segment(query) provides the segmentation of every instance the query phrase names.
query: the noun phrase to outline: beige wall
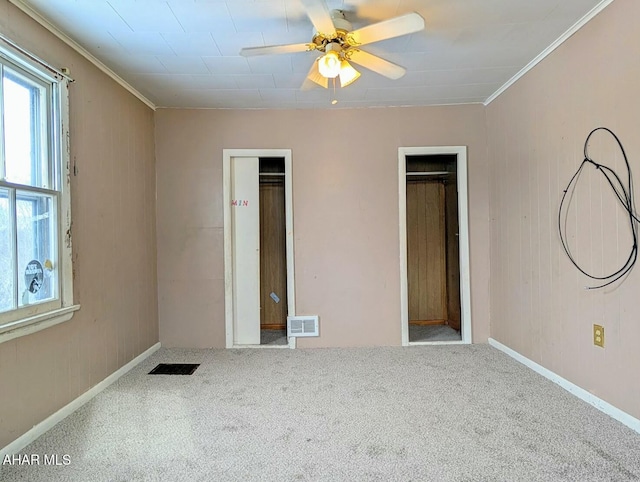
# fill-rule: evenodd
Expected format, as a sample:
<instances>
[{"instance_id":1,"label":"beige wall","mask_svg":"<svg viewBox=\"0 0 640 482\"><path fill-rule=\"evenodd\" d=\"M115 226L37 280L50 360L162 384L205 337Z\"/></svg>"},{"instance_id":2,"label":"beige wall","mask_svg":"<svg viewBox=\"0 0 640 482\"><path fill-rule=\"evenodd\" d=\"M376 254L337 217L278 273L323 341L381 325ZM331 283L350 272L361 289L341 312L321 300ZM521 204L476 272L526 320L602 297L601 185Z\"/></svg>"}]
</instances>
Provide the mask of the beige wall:
<instances>
[{"instance_id":1,"label":"beige wall","mask_svg":"<svg viewBox=\"0 0 640 482\"><path fill-rule=\"evenodd\" d=\"M70 119L71 155L79 173L72 180L73 249L75 280L75 300L83 306L70 321L31 335L0 344L0 447L3 447L102 380L158 341L157 314L155 228L154 113L110 79L4 0L0 0L0 32L53 65L70 68L75 81L70 88Z\"/></svg>"},{"instance_id":2,"label":"beige wall","mask_svg":"<svg viewBox=\"0 0 640 482\"><path fill-rule=\"evenodd\" d=\"M489 317L488 291L489 269L489 204L484 107L478 105L447 107L304 111L160 110L156 112L156 143L158 198L158 264L160 339L164 346L203 347L224 347L224 313L222 170L223 148L292 148L296 307L297 313L321 315L321 337L299 341L300 347L379 345L400 345L400 312L398 174L398 146L468 145L473 341L487 341Z\"/></svg>"},{"instance_id":3,"label":"beige wall","mask_svg":"<svg viewBox=\"0 0 640 482\"><path fill-rule=\"evenodd\" d=\"M557 212L562 191L583 158L583 143L591 129L602 125L613 129L624 143L637 179L640 172L640 94L640 58L638 54L640 3L636 0L617 0L487 107L489 156L491 168L491 336L538 363L636 417L640 417L640 348L640 326L637 303L640 286L640 268L636 268L624 282L605 290L588 291L583 288L591 283L571 265L562 250L557 232ZM619 265L628 254L631 243L628 225L608 190L592 171L584 175L568 218L569 239L575 255L590 270L603 273ZM593 140L590 153L593 158L625 173L621 156L610 138L599 134ZM594 347L592 341L593 323L605 325L605 349Z\"/></svg>"}]
</instances>

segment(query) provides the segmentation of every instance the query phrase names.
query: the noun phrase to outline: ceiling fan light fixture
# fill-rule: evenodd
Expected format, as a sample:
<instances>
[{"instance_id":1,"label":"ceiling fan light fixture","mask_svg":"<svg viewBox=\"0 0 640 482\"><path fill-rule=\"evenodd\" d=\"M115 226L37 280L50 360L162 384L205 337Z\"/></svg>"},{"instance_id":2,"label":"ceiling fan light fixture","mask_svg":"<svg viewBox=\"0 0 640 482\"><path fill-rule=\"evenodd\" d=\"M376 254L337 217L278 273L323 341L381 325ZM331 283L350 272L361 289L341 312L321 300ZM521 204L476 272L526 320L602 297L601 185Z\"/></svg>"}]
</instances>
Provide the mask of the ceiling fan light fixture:
<instances>
[{"instance_id":1,"label":"ceiling fan light fixture","mask_svg":"<svg viewBox=\"0 0 640 482\"><path fill-rule=\"evenodd\" d=\"M338 53L332 50L328 52L318 60L318 65L319 71L322 76L326 78L335 78L340 74L341 70L341 62Z\"/></svg>"},{"instance_id":2,"label":"ceiling fan light fixture","mask_svg":"<svg viewBox=\"0 0 640 482\"><path fill-rule=\"evenodd\" d=\"M314 83L324 88L328 88L328 79L320 74L318 67L318 62L316 61L313 65L308 75L306 80L312 81ZM309 89L304 89L307 90Z\"/></svg>"},{"instance_id":3,"label":"ceiling fan light fixture","mask_svg":"<svg viewBox=\"0 0 640 482\"><path fill-rule=\"evenodd\" d=\"M354 68L350 65L348 61L344 60L341 63L340 72L339 74L341 87L345 87L349 85L355 81L359 78L361 74Z\"/></svg>"},{"instance_id":4,"label":"ceiling fan light fixture","mask_svg":"<svg viewBox=\"0 0 640 482\"><path fill-rule=\"evenodd\" d=\"M304 43L284 45L273 45L240 49L240 54L246 57L271 54L286 54L313 51L321 52L320 57L315 60L301 88L304 92L318 85L326 89L329 85L329 79L333 79L333 85L335 93L335 79L339 76L341 88L348 86L360 77L360 73L352 67L351 62L393 80L398 79L406 73L406 69L383 58L360 49L365 45L409 34L423 30L426 26L423 17L415 12L388 19L353 30L352 24L346 19L345 12L339 9L330 11L325 0L300 0L314 28L314 33L310 43Z\"/></svg>"}]
</instances>

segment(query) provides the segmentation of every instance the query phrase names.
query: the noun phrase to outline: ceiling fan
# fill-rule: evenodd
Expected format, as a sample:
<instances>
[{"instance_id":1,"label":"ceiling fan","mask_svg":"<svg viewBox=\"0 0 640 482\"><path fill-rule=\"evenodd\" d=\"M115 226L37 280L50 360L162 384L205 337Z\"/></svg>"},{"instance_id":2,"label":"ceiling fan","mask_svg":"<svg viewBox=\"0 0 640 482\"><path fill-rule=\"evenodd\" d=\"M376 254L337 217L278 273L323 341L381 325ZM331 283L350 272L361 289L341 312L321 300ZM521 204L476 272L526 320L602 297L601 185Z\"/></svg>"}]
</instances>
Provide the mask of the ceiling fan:
<instances>
[{"instance_id":1,"label":"ceiling fan","mask_svg":"<svg viewBox=\"0 0 640 482\"><path fill-rule=\"evenodd\" d=\"M240 55L249 56L296 53L310 51L318 51L325 54L315 60L302 86L302 90L307 90L317 85L328 89L329 79L339 78L341 87L346 87L359 78L361 74L349 63L352 62L391 79L397 79L403 76L406 71L403 67L360 49L364 45L416 32L425 29L424 19L417 13L411 13L370 25L353 31L352 26L346 19L343 11L339 10L330 11L323 0L301 0L315 29L311 42L297 44L244 48L240 51Z\"/></svg>"}]
</instances>

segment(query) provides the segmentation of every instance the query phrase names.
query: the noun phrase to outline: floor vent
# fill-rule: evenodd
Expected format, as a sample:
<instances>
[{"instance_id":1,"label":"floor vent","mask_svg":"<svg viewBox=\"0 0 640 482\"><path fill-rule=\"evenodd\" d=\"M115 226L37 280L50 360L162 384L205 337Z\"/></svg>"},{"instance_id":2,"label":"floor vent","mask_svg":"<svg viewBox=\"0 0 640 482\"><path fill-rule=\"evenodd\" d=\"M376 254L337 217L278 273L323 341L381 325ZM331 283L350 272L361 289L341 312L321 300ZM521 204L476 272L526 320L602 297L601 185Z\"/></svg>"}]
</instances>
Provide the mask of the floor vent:
<instances>
[{"instance_id":1,"label":"floor vent","mask_svg":"<svg viewBox=\"0 0 640 482\"><path fill-rule=\"evenodd\" d=\"M287 336L292 337L306 337L319 336L319 323L318 316L291 316L287 318Z\"/></svg>"},{"instance_id":2,"label":"floor vent","mask_svg":"<svg viewBox=\"0 0 640 482\"><path fill-rule=\"evenodd\" d=\"M160 363L148 374L153 375L192 375L195 371L200 365L198 364L172 364Z\"/></svg>"}]
</instances>

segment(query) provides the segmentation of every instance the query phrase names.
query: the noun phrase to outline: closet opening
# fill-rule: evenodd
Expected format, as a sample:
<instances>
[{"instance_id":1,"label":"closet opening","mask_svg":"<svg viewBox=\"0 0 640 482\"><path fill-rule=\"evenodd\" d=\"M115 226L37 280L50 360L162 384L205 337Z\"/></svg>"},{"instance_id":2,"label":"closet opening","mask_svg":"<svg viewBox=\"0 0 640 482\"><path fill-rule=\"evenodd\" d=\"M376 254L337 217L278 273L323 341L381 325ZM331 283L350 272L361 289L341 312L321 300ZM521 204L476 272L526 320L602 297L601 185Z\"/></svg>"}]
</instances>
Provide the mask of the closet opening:
<instances>
[{"instance_id":1,"label":"closet opening","mask_svg":"<svg viewBox=\"0 0 640 482\"><path fill-rule=\"evenodd\" d=\"M409 342L442 341L461 341L459 256L458 245L458 219L456 154L451 154L406 156L406 167L407 269L409 321Z\"/></svg>"},{"instance_id":2,"label":"closet opening","mask_svg":"<svg viewBox=\"0 0 640 482\"><path fill-rule=\"evenodd\" d=\"M226 348L295 348L295 337L286 337L287 316L295 316L294 237L292 197L292 158L290 149L223 149L223 160L225 327Z\"/></svg>"},{"instance_id":3,"label":"closet opening","mask_svg":"<svg viewBox=\"0 0 640 482\"><path fill-rule=\"evenodd\" d=\"M260 272L260 345L287 345L286 327L288 302L287 297L286 217L285 196L285 158L271 157L259 157L259 164Z\"/></svg>"},{"instance_id":4,"label":"closet opening","mask_svg":"<svg viewBox=\"0 0 640 482\"><path fill-rule=\"evenodd\" d=\"M467 167L466 146L444 146L440 147L408 147L398 149L399 173L401 332L402 345L471 343L470 287L467 188Z\"/></svg>"}]
</instances>

